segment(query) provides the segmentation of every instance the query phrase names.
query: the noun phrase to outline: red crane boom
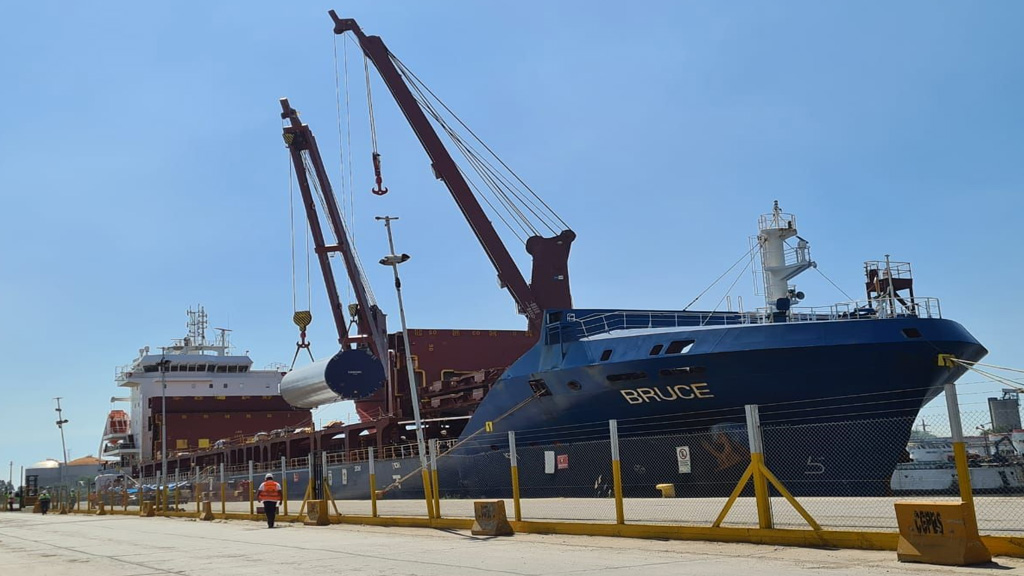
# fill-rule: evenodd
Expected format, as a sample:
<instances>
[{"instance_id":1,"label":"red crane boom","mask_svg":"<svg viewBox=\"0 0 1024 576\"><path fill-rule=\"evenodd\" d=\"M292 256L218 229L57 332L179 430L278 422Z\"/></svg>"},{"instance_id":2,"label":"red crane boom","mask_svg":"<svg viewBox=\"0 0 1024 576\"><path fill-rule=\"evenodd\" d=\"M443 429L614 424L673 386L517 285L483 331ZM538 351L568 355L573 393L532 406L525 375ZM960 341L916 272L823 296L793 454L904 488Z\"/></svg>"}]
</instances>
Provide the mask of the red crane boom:
<instances>
[{"instance_id":1,"label":"red crane boom","mask_svg":"<svg viewBox=\"0 0 1024 576\"><path fill-rule=\"evenodd\" d=\"M497 272L500 285L509 291L517 305L519 312L527 317L530 329L536 332L541 324L543 310L568 308L572 306L568 273L568 256L575 233L567 229L553 237L531 236L525 244L533 260L531 284L527 284L522 274L484 212L472 190L392 60L391 54L379 36L366 36L354 19L342 19L331 9L330 14L335 24L334 31L337 35L352 31L362 50L378 71L430 159L436 176L444 182Z\"/></svg>"}]
</instances>

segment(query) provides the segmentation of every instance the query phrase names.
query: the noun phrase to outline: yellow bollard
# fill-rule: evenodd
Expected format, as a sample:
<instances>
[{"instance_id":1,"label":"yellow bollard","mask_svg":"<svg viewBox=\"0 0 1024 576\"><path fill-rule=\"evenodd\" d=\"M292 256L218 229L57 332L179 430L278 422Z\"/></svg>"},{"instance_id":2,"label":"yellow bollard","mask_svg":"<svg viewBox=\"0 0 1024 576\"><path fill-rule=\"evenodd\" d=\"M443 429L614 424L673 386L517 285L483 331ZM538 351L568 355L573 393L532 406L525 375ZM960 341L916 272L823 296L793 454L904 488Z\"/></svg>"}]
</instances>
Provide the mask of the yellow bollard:
<instances>
[{"instance_id":1,"label":"yellow bollard","mask_svg":"<svg viewBox=\"0 0 1024 576\"><path fill-rule=\"evenodd\" d=\"M500 536L513 535L514 531L507 519L503 500L474 501L474 522L471 531L472 535Z\"/></svg>"},{"instance_id":2,"label":"yellow bollard","mask_svg":"<svg viewBox=\"0 0 1024 576\"><path fill-rule=\"evenodd\" d=\"M214 516L212 510L212 503L208 500L202 500L202 511L199 516L199 520L204 521L210 521L214 520Z\"/></svg>"},{"instance_id":3,"label":"yellow bollard","mask_svg":"<svg viewBox=\"0 0 1024 576\"><path fill-rule=\"evenodd\" d=\"M329 515L328 502L325 498L321 500L310 500L307 504L307 521L304 522L305 525L314 526L325 526L330 524Z\"/></svg>"}]
</instances>

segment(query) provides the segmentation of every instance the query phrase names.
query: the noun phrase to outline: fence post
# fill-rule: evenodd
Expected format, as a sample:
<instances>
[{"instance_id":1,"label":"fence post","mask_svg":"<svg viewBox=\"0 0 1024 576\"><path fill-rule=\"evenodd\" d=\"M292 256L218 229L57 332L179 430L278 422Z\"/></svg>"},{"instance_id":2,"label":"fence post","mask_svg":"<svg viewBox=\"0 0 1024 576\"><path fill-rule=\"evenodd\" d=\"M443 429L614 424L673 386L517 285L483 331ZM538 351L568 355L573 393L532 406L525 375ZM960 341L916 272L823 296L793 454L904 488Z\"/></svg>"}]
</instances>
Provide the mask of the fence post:
<instances>
[{"instance_id":1,"label":"fence post","mask_svg":"<svg viewBox=\"0 0 1024 576\"><path fill-rule=\"evenodd\" d=\"M619 448L617 424L617 420L609 420L610 439L615 502L616 520L616 524L624 524L624 509L622 491L622 485L621 468L619 456Z\"/></svg>"},{"instance_id":2,"label":"fence post","mask_svg":"<svg viewBox=\"0 0 1024 576\"><path fill-rule=\"evenodd\" d=\"M378 516L377 505L377 495L375 479L374 447L369 447L368 452L368 463L369 481L371 505L371 516L376 518Z\"/></svg>"},{"instance_id":3,"label":"fence post","mask_svg":"<svg viewBox=\"0 0 1024 576\"><path fill-rule=\"evenodd\" d=\"M317 499L316 490L316 482L314 474L314 453L311 453L306 456L307 462L307 472L308 478L306 496L304 499L304 505L308 506L308 502L306 502L307 497L310 499Z\"/></svg>"},{"instance_id":4,"label":"fence post","mask_svg":"<svg viewBox=\"0 0 1024 576\"><path fill-rule=\"evenodd\" d=\"M767 481L764 472L763 442L760 425L758 405L745 405L746 419L749 446L751 455L753 479L758 515L759 528L768 529L773 528L773 521Z\"/></svg>"},{"instance_id":5,"label":"fence post","mask_svg":"<svg viewBox=\"0 0 1024 576\"><path fill-rule=\"evenodd\" d=\"M219 468L220 476L221 509L222 516L226 514L226 480L225 465L222 461Z\"/></svg>"},{"instance_id":6,"label":"fence post","mask_svg":"<svg viewBox=\"0 0 1024 576\"><path fill-rule=\"evenodd\" d=\"M441 518L439 490L439 476L437 467L438 439L430 439L429 444L431 472L431 480L435 514L436 518Z\"/></svg>"},{"instance_id":7,"label":"fence post","mask_svg":"<svg viewBox=\"0 0 1024 576\"><path fill-rule=\"evenodd\" d=\"M286 517L288 514L288 488L287 471L286 467L287 461L286 457L282 455L281 460L282 489L283 501L283 513Z\"/></svg>"},{"instance_id":8,"label":"fence post","mask_svg":"<svg viewBox=\"0 0 1024 576\"><path fill-rule=\"evenodd\" d=\"M321 452L321 499L326 500L330 489L328 482L327 453L326 449ZM333 493L332 498L333 500Z\"/></svg>"},{"instance_id":9,"label":"fence post","mask_svg":"<svg viewBox=\"0 0 1024 576\"><path fill-rule=\"evenodd\" d=\"M949 419L951 435L953 441L954 457L957 472L959 489L961 500L966 506L974 525L977 526L976 513L973 498L971 479L969 470L956 389L954 382L949 382L944 385L944 391Z\"/></svg>"},{"instance_id":10,"label":"fence post","mask_svg":"<svg viewBox=\"0 0 1024 576\"><path fill-rule=\"evenodd\" d=\"M434 502L431 487L431 473L429 459L424 457L425 455L419 455L422 463L421 475L423 488L423 494L426 504L428 518L432 520L436 517L436 513L434 509ZM417 446L417 453L419 449Z\"/></svg>"},{"instance_id":11,"label":"fence post","mask_svg":"<svg viewBox=\"0 0 1024 576\"><path fill-rule=\"evenodd\" d=\"M177 467L175 470L175 482L174 497L174 504L175 512L177 512L180 504L180 481L179 470Z\"/></svg>"},{"instance_id":12,"label":"fence post","mask_svg":"<svg viewBox=\"0 0 1024 576\"><path fill-rule=\"evenodd\" d=\"M248 460L248 496L250 512L250 516L255 514L254 501L254 464L252 460Z\"/></svg>"},{"instance_id":13,"label":"fence post","mask_svg":"<svg viewBox=\"0 0 1024 576\"><path fill-rule=\"evenodd\" d=\"M201 513L201 505L200 500L202 500L202 489L200 485L200 467L195 465L195 470L192 494L196 507L196 513L197 515Z\"/></svg>"},{"instance_id":14,"label":"fence post","mask_svg":"<svg viewBox=\"0 0 1024 576\"><path fill-rule=\"evenodd\" d=\"M515 520L518 522L522 521L520 495L515 434L514 430L508 432L509 442L509 449L511 468L512 489L514 513Z\"/></svg>"}]
</instances>

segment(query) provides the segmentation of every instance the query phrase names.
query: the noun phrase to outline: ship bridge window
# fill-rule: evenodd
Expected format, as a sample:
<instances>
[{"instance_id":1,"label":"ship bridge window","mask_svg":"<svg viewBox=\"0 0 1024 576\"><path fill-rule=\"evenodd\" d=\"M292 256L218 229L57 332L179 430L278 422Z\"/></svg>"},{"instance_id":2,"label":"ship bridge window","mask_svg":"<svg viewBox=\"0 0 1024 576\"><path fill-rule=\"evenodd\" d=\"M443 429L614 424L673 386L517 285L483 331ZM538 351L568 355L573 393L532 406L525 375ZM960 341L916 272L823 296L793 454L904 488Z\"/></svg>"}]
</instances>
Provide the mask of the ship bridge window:
<instances>
[{"instance_id":1,"label":"ship bridge window","mask_svg":"<svg viewBox=\"0 0 1024 576\"><path fill-rule=\"evenodd\" d=\"M919 330L915 328L906 328L901 331L905 337L913 339L915 338L919 338L922 336Z\"/></svg>"},{"instance_id":2,"label":"ship bridge window","mask_svg":"<svg viewBox=\"0 0 1024 576\"><path fill-rule=\"evenodd\" d=\"M653 346L649 354L650 355L652 356L660 354L663 348L663 344L658 344L654 346Z\"/></svg>"},{"instance_id":3,"label":"ship bridge window","mask_svg":"<svg viewBox=\"0 0 1024 576\"><path fill-rule=\"evenodd\" d=\"M219 373L226 373L227 371L227 366L223 365L220 365L216 366L216 372Z\"/></svg>"},{"instance_id":4,"label":"ship bridge window","mask_svg":"<svg viewBox=\"0 0 1024 576\"><path fill-rule=\"evenodd\" d=\"M239 367L237 366L231 365L233 366L228 366L228 372L231 373L237 373Z\"/></svg>"},{"instance_id":5,"label":"ship bridge window","mask_svg":"<svg viewBox=\"0 0 1024 576\"><path fill-rule=\"evenodd\" d=\"M607 349L602 352L600 359L601 362L608 361L611 357L612 353L612 349Z\"/></svg>"},{"instance_id":6,"label":"ship bridge window","mask_svg":"<svg viewBox=\"0 0 1024 576\"><path fill-rule=\"evenodd\" d=\"M688 352L694 343L694 340L682 340L680 341L674 341L670 343L665 352L665 354L679 354Z\"/></svg>"}]
</instances>

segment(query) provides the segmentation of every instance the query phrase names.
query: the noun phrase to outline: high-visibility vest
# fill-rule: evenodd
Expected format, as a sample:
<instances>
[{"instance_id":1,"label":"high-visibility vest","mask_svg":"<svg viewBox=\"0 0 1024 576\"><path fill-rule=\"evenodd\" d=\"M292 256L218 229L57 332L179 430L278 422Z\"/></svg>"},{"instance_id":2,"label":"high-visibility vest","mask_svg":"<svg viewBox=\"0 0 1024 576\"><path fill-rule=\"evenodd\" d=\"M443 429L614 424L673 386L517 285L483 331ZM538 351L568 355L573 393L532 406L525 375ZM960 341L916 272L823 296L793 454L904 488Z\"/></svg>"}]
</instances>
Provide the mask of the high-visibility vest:
<instances>
[{"instance_id":1,"label":"high-visibility vest","mask_svg":"<svg viewBox=\"0 0 1024 576\"><path fill-rule=\"evenodd\" d=\"M260 485L257 499L260 501L281 501L281 485L273 480L267 480Z\"/></svg>"}]
</instances>

